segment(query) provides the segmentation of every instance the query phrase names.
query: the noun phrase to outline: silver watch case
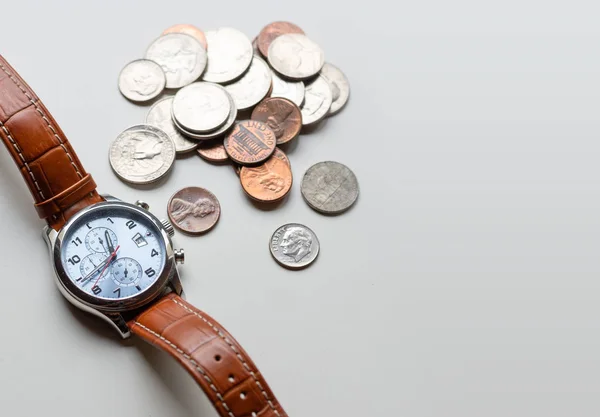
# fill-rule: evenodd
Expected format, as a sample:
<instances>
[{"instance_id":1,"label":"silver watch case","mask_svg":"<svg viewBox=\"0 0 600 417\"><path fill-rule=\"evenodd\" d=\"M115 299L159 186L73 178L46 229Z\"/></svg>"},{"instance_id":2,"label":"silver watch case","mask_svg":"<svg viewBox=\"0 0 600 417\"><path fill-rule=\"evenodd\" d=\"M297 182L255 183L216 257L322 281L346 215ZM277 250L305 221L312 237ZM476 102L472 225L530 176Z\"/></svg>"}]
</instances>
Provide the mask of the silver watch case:
<instances>
[{"instance_id":1,"label":"silver watch case","mask_svg":"<svg viewBox=\"0 0 600 417\"><path fill-rule=\"evenodd\" d=\"M77 308L102 318L114 327L124 339L130 336L130 331L121 313L136 309L152 301L169 288L178 294L182 295L182 288L175 262L175 252L169 235L161 221L148 211L138 206L121 201L111 196L104 195L105 201L83 209L73 216L58 232L48 226L44 227L44 237L50 251L50 255L55 274L55 281L62 295ZM165 264L162 272L154 284L136 296L123 300L116 301L99 299L88 294L77 287L68 277L61 260L61 248L64 238L72 225L76 223L78 219L96 211L103 210L110 207L130 209L153 223L160 232L164 242L166 254Z\"/></svg>"}]
</instances>

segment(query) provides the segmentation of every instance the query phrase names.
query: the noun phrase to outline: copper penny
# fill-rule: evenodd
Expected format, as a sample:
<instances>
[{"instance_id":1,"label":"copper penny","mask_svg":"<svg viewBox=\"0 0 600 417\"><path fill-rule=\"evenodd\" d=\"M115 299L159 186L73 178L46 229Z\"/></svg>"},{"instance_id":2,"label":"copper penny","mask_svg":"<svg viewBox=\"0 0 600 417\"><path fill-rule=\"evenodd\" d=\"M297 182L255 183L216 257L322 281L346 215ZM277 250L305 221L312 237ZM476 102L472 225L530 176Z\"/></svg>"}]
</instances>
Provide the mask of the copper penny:
<instances>
[{"instance_id":1,"label":"copper penny","mask_svg":"<svg viewBox=\"0 0 600 417\"><path fill-rule=\"evenodd\" d=\"M292 102L283 98L267 98L257 105L250 118L266 123L275 134L277 141L277 145L282 145L296 138L299 134L302 127L302 117L300 109Z\"/></svg>"},{"instance_id":2,"label":"copper penny","mask_svg":"<svg viewBox=\"0 0 600 417\"><path fill-rule=\"evenodd\" d=\"M291 169L291 163L288 158L286 154L278 148L276 148L271 158L276 158L280 160L290 167ZM239 164L234 164L233 167L238 177L240 176L240 171L241 173L242 166L238 165Z\"/></svg>"},{"instance_id":3,"label":"copper penny","mask_svg":"<svg viewBox=\"0 0 600 417\"><path fill-rule=\"evenodd\" d=\"M265 203L277 202L285 197L291 189L293 180L290 166L278 158L274 156L261 165L256 167L242 167L240 174L240 178L241 184L244 190L252 199Z\"/></svg>"},{"instance_id":4,"label":"copper penny","mask_svg":"<svg viewBox=\"0 0 600 417\"><path fill-rule=\"evenodd\" d=\"M232 160L242 165L255 165L265 161L273 154L276 144L276 136L266 123L254 120L245 120L237 122L232 131L224 140L224 146L227 153Z\"/></svg>"},{"instance_id":5,"label":"copper penny","mask_svg":"<svg viewBox=\"0 0 600 417\"><path fill-rule=\"evenodd\" d=\"M198 154L204 159L211 162L216 162L221 163L230 160L225 150L222 140L218 140L214 141L209 140L209 141L200 142L197 149Z\"/></svg>"},{"instance_id":6,"label":"copper penny","mask_svg":"<svg viewBox=\"0 0 600 417\"><path fill-rule=\"evenodd\" d=\"M169 201L167 209L169 218L172 224L183 232L190 234L202 234L213 228L219 219L221 210L219 202L215 195L203 188L197 187L187 187L180 190L173 195Z\"/></svg>"},{"instance_id":7,"label":"copper penny","mask_svg":"<svg viewBox=\"0 0 600 417\"><path fill-rule=\"evenodd\" d=\"M164 30L162 34L164 35L170 33L182 33L187 34L193 37L198 40L205 50L207 50L207 41L205 35L201 30L194 26L189 24L177 24Z\"/></svg>"},{"instance_id":8,"label":"copper penny","mask_svg":"<svg viewBox=\"0 0 600 417\"><path fill-rule=\"evenodd\" d=\"M267 58L270 44L276 38L281 35L291 33L304 34L304 32L301 28L294 24L289 22L279 21L268 24L262 29L257 38L258 49L263 56Z\"/></svg>"}]
</instances>

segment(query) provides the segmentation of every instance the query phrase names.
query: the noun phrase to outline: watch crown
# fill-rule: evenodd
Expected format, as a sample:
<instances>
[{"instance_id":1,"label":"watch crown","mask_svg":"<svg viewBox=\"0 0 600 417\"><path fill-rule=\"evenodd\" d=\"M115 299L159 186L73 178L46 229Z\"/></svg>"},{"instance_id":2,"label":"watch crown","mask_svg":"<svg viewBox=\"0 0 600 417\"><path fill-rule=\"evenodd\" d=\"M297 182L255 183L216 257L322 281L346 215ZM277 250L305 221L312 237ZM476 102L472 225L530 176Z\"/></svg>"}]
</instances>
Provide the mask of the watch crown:
<instances>
[{"instance_id":1,"label":"watch crown","mask_svg":"<svg viewBox=\"0 0 600 417\"><path fill-rule=\"evenodd\" d=\"M161 221L162 226L169 236L172 237L174 236L175 232L173 225L167 220L166 219Z\"/></svg>"},{"instance_id":2,"label":"watch crown","mask_svg":"<svg viewBox=\"0 0 600 417\"><path fill-rule=\"evenodd\" d=\"M174 256L176 263L180 264L184 264L185 258L185 254L183 249L179 249L174 251Z\"/></svg>"},{"instance_id":3,"label":"watch crown","mask_svg":"<svg viewBox=\"0 0 600 417\"><path fill-rule=\"evenodd\" d=\"M135 203L135 205L144 209L145 210L149 210L150 207L149 206L147 203L141 200L137 200Z\"/></svg>"}]
</instances>

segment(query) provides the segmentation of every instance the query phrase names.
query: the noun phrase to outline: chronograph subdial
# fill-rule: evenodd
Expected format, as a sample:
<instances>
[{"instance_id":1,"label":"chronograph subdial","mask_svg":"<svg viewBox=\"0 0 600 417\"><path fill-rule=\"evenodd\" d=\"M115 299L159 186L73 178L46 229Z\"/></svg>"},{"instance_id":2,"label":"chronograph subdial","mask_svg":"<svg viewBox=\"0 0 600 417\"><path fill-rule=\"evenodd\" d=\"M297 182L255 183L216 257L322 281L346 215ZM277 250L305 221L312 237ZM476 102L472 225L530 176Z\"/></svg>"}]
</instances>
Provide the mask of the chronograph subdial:
<instances>
[{"instance_id":1,"label":"chronograph subdial","mask_svg":"<svg viewBox=\"0 0 600 417\"><path fill-rule=\"evenodd\" d=\"M113 231L107 228L103 227L97 227L88 232L85 238L85 244L88 250L99 253L111 253L118 244L117 236Z\"/></svg>"},{"instance_id":2,"label":"chronograph subdial","mask_svg":"<svg viewBox=\"0 0 600 417\"><path fill-rule=\"evenodd\" d=\"M131 258L125 257L115 261L111 269L112 277L113 281L120 287L131 287L137 285L142 276L142 269L139 263Z\"/></svg>"},{"instance_id":3,"label":"chronograph subdial","mask_svg":"<svg viewBox=\"0 0 600 417\"><path fill-rule=\"evenodd\" d=\"M80 270L83 277L87 276L107 259L107 255L103 253L95 253L85 257L81 263ZM110 269L105 269L101 276L95 276L94 278L99 281L103 281L106 277L110 275ZM96 273L97 275L100 271Z\"/></svg>"}]
</instances>

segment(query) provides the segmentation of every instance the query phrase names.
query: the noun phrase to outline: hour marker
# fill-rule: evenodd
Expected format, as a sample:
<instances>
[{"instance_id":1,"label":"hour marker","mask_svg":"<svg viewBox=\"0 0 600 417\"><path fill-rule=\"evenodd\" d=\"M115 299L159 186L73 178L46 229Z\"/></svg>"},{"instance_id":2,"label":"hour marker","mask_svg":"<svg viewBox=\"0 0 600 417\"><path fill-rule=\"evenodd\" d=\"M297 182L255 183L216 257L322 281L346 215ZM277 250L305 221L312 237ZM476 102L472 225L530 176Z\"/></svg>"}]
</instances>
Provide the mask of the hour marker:
<instances>
[{"instance_id":1,"label":"hour marker","mask_svg":"<svg viewBox=\"0 0 600 417\"><path fill-rule=\"evenodd\" d=\"M141 291L142 290L140 286L138 285L136 285L136 289L139 291Z\"/></svg>"},{"instance_id":2,"label":"hour marker","mask_svg":"<svg viewBox=\"0 0 600 417\"><path fill-rule=\"evenodd\" d=\"M121 295L121 289L119 288L117 288L112 292L117 294L117 297L120 297Z\"/></svg>"}]
</instances>

